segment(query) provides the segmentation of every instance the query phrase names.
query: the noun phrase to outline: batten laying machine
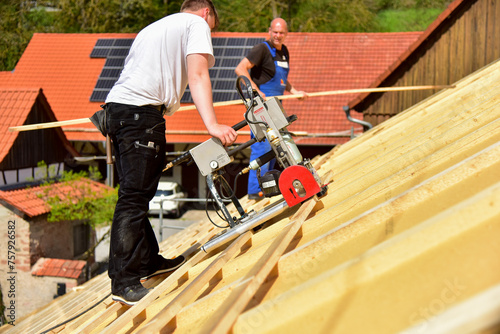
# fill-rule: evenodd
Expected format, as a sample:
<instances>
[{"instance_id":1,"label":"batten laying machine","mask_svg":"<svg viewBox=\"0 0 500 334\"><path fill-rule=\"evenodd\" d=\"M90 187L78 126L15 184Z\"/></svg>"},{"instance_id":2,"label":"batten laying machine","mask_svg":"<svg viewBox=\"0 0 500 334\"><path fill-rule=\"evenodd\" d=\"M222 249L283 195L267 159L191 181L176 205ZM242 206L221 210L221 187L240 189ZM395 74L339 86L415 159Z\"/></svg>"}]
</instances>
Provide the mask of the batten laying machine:
<instances>
[{"instance_id":1,"label":"batten laying machine","mask_svg":"<svg viewBox=\"0 0 500 334\"><path fill-rule=\"evenodd\" d=\"M201 247L206 253L232 240L241 234L264 223L288 209L316 195L321 196L327 192L327 185L323 183L309 160L303 158L286 127L298 118L294 115L288 117L279 100L275 97L265 100L253 89L247 77L239 76L236 82L236 88L247 109L244 115L244 120L233 126L236 131L248 124L255 137L228 152L218 139L212 138L198 145L167 164L165 170L185 162L194 161L202 175L206 177L207 186L211 196L223 215L222 219L228 222L228 226L220 233ZM284 197L259 211L245 212L235 194L224 177L224 167L233 161L233 156L238 152L248 147L254 143L267 139L270 144L272 150L253 161L237 175L234 183L236 188L237 178L253 169L257 172L258 180L265 197L272 197L280 194ZM271 170L261 176L260 166L276 158L276 161L283 171ZM232 216L224 203L224 199L231 199L240 217Z\"/></svg>"}]
</instances>

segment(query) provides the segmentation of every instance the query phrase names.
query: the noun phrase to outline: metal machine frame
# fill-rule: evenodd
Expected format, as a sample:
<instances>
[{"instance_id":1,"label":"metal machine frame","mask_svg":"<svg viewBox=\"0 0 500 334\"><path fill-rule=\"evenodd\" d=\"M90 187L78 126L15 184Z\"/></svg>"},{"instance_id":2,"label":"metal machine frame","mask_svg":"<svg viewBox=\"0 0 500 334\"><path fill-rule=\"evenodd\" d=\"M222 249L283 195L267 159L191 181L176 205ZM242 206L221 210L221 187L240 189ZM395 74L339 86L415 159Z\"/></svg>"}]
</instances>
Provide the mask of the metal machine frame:
<instances>
[{"instance_id":1,"label":"metal machine frame","mask_svg":"<svg viewBox=\"0 0 500 334\"><path fill-rule=\"evenodd\" d=\"M236 82L236 87L247 109L244 115L245 120L233 126L236 131L248 125L254 135L253 139L229 151L224 147L218 139L212 138L200 144L182 155L167 165L167 169L186 161L194 161L202 175L206 177L207 185L211 195L230 227L201 247L207 253L243 233L282 213L287 209L296 205L315 195L322 196L328 188L322 182L309 160L303 158L286 127L298 118L294 115L289 117L276 97L265 100L253 89L247 77L239 76ZM267 198L281 194L284 197L258 212L245 212L233 191L223 176L225 166L232 162L233 155L257 142L268 140L271 146L272 150L253 161L237 175L237 178L253 169L257 171L260 186ZM260 177L260 167L272 159L276 160L282 171L271 171ZM232 217L223 200L230 198L238 212L239 217ZM222 186L219 192L215 184L219 182ZM224 197L223 192L229 194Z\"/></svg>"}]
</instances>

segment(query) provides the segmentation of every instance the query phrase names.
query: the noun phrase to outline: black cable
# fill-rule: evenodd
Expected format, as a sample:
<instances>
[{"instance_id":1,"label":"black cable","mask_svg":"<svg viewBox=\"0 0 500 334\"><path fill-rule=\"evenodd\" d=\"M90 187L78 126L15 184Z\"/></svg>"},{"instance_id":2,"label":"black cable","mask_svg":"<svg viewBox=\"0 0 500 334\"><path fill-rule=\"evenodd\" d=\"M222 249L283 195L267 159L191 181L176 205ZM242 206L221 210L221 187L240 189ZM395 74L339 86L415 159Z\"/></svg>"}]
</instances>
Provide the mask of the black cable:
<instances>
[{"instance_id":1,"label":"black cable","mask_svg":"<svg viewBox=\"0 0 500 334\"><path fill-rule=\"evenodd\" d=\"M252 87L249 79L245 76L239 76L236 81L236 88L241 98L247 107L247 109L245 113L244 112L244 117L247 123L252 124L262 124L267 128L268 128L268 124L262 121L251 121L248 117L249 112L254 109L254 95L258 96L258 94L254 91ZM250 100L248 103L244 95L241 86L241 82L243 81L246 87Z\"/></svg>"},{"instance_id":2,"label":"black cable","mask_svg":"<svg viewBox=\"0 0 500 334\"><path fill-rule=\"evenodd\" d=\"M86 310L67 320L48 329L43 332L39 333L41 334L45 334L65 324L74 320L92 309L102 302L111 295L111 292L104 297L89 308Z\"/></svg>"},{"instance_id":3,"label":"black cable","mask_svg":"<svg viewBox=\"0 0 500 334\"><path fill-rule=\"evenodd\" d=\"M214 209L216 213L220 219L227 222L227 220L223 214L221 214L220 210L221 209L217 207L216 208L215 203L212 203ZM229 222L227 227L225 228L230 227Z\"/></svg>"},{"instance_id":4,"label":"black cable","mask_svg":"<svg viewBox=\"0 0 500 334\"><path fill-rule=\"evenodd\" d=\"M235 193L230 187L228 182L227 181L224 177L221 177L224 183L231 191L227 196L224 195L224 191L225 189L223 186L222 181L219 187L221 196L222 198L227 200L231 200Z\"/></svg>"},{"instance_id":5,"label":"black cable","mask_svg":"<svg viewBox=\"0 0 500 334\"><path fill-rule=\"evenodd\" d=\"M207 184L206 194L205 209L207 217L212 224L217 227L223 229L230 227L229 222L227 226L220 226L213 221L210 216L208 210L208 203L211 196L210 195L209 189ZM221 217L219 213L217 208L215 207L215 203L212 203L214 209L219 217L224 221L227 221L222 217ZM214 201L212 202L215 202L215 198Z\"/></svg>"},{"instance_id":6,"label":"black cable","mask_svg":"<svg viewBox=\"0 0 500 334\"><path fill-rule=\"evenodd\" d=\"M241 172L237 174L234 181L233 189L233 193L234 195L236 194L237 186L237 181L240 175L241 177L242 173Z\"/></svg>"},{"instance_id":7,"label":"black cable","mask_svg":"<svg viewBox=\"0 0 500 334\"><path fill-rule=\"evenodd\" d=\"M248 118L248 113L249 115L250 110L253 110L253 106L249 108L248 108L244 115L244 117L247 123L256 125L257 124L262 124L267 128L269 127L267 123L263 121L253 121Z\"/></svg>"},{"instance_id":8,"label":"black cable","mask_svg":"<svg viewBox=\"0 0 500 334\"><path fill-rule=\"evenodd\" d=\"M227 221L226 217L222 214L221 215L220 209L218 205L216 207L216 204L214 200L212 203L213 208L220 219L227 222ZM219 182L219 193L220 193L222 198L224 198L223 192L222 190L222 186ZM216 178L216 179L214 182L218 180L220 178ZM228 221L228 223L228 228L230 225ZM216 188L215 182L214 185Z\"/></svg>"}]
</instances>

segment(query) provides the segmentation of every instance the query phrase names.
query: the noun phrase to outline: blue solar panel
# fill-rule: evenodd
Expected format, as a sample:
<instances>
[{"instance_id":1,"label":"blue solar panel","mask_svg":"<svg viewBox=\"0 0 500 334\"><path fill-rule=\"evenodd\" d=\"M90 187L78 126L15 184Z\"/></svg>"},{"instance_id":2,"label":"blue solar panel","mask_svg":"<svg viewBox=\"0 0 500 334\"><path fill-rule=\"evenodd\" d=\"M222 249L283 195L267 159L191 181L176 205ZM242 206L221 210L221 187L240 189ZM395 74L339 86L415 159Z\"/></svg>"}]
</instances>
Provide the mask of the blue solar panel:
<instances>
[{"instance_id":1,"label":"blue solar panel","mask_svg":"<svg viewBox=\"0 0 500 334\"><path fill-rule=\"evenodd\" d=\"M224 54L224 49L222 48L218 48L214 47L214 56L216 59L223 56Z\"/></svg>"},{"instance_id":2,"label":"blue solar panel","mask_svg":"<svg viewBox=\"0 0 500 334\"><path fill-rule=\"evenodd\" d=\"M247 38L246 41L246 46L251 48L255 45L264 41L266 39L262 38Z\"/></svg>"},{"instance_id":3,"label":"blue solar panel","mask_svg":"<svg viewBox=\"0 0 500 334\"><path fill-rule=\"evenodd\" d=\"M225 58L220 60L220 67L224 67L235 68L239 63L241 59L239 58Z\"/></svg>"},{"instance_id":4,"label":"blue solar panel","mask_svg":"<svg viewBox=\"0 0 500 334\"><path fill-rule=\"evenodd\" d=\"M106 58L106 62L101 71L101 73L97 81L93 92L90 98L90 101L95 102L104 102L110 90L118 79L123 67L125 59L133 42L134 39L99 39L96 44L90 56L92 58Z\"/></svg>"},{"instance_id":5,"label":"blue solar panel","mask_svg":"<svg viewBox=\"0 0 500 334\"><path fill-rule=\"evenodd\" d=\"M129 49L130 48L114 48L112 49L111 49L109 54L108 57L113 57L124 58L128 55Z\"/></svg>"},{"instance_id":6,"label":"blue solar panel","mask_svg":"<svg viewBox=\"0 0 500 334\"><path fill-rule=\"evenodd\" d=\"M245 46L245 41L246 43L247 38L228 38L227 42L227 46Z\"/></svg>"},{"instance_id":7,"label":"blue solar panel","mask_svg":"<svg viewBox=\"0 0 500 334\"><path fill-rule=\"evenodd\" d=\"M107 89L109 93L109 91L113 86L116 81L117 80L111 79L99 79L96 84L95 88L98 89Z\"/></svg>"},{"instance_id":8,"label":"blue solar panel","mask_svg":"<svg viewBox=\"0 0 500 334\"><path fill-rule=\"evenodd\" d=\"M97 101L97 102L101 101L105 101L106 98L108 93L109 93L109 90L107 91L94 90L91 96L90 100L93 101Z\"/></svg>"},{"instance_id":9,"label":"blue solar panel","mask_svg":"<svg viewBox=\"0 0 500 334\"><path fill-rule=\"evenodd\" d=\"M236 57L241 59L244 55L246 50L241 48L226 48L224 55L224 57Z\"/></svg>"},{"instance_id":10,"label":"blue solar panel","mask_svg":"<svg viewBox=\"0 0 500 334\"><path fill-rule=\"evenodd\" d=\"M116 39L99 39L96 43L96 47L100 47L111 46L114 44L115 40Z\"/></svg>"},{"instance_id":11,"label":"blue solar panel","mask_svg":"<svg viewBox=\"0 0 500 334\"><path fill-rule=\"evenodd\" d=\"M234 72L235 67L254 45L264 41L264 38L220 38L212 38L214 54L216 60L213 68L209 69L209 74L211 79L213 91L213 101L216 102L239 99L240 98L236 91L236 75ZM125 59L133 42L133 39L99 39L91 53L90 58L106 58L105 64L97 81L93 92L89 101L98 102L104 102L108 93L114 84L118 79L124 64ZM181 100L182 103L192 103L193 101L188 87Z\"/></svg>"},{"instance_id":12,"label":"blue solar panel","mask_svg":"<svg viewBox=\"0 0 500 334\"><path fill-rule=\"evenodd\" d=\"M214 91L218 91L222 90L222 91L226 90L231 91L235 89L235 80L219 80L214 83L213 88Z\"/></svg>"},{"instance_id":13,"label":"blue solar panel","mask_svg":"<svg viewBox=\"0 0 500 334\"><path fill-rule=\"evenodd\" d=\"M116 67L122 69L124 65L125 58L107 58L105 64L105 68L108 67Z\"/></svg>"},{"instance_id":14,"label":"blue solar panel","mask_svg":"<svg viewBox=\"0 0 500 334\"><path fill-rule=\"evenodd\" d=\"M124 46L128 48L129 49L132 44L134 40L135 39L116 39L114 45L115 46Z\"/></svg>"},{"instance_id":15,"label":"blue solar panel","mask_svg":"<svg viewBox=\"0 0 500 334\"><path fill-rule=\"evenodd\" d=\"M115 78L119 77L120 73L121 73L121 69L115 68L103 68L103 69L100 76L102 77L111 78Z\"/></svg>"},{"instance_id":16,"label":"blue solar panel","mask_svg":"<svg viewBox=\"0 0 500 334\"><path fill-rule=\"evenodd\" d=\"M98 49L96 48L95 47L91 53L90 57L93 58L106 58L109 53L110 50L106 48L107 49L101 48Z\"/></svg>"}]
</instances>

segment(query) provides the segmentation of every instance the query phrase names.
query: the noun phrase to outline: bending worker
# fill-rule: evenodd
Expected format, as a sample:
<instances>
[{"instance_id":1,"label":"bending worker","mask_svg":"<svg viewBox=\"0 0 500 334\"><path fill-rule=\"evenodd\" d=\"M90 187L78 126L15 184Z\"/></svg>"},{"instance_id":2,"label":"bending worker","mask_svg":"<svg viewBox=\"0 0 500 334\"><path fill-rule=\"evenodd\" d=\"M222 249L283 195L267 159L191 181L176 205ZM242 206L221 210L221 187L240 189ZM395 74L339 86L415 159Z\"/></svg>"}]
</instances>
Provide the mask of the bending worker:
<instances>
[{"instance_id":1,"label":"bending worker","mask_svg":"<svg viewBox=\"0 0 500 334\"><path fill-rule=\"evenodd\" d=\"M287 35L288 30L286 21L280 18L275 18L271 23L269 30L269 34L270 38L265 42L255 45L244 59L243 58L234 71L238 76L243 75L250 79L252 87L263 97L267 97L283 95L285 91L295 94L301 94L307 98L306 92L296 90L288 80L289 66L289 55L287 47L283 44ZM251 170L249 174L248 187L248 199L260 199L261 190L257 178L256 170ZM267 140L255 143L251 147L251 161L270 151L271 147ZM264 175L268 170L272 169L275 161L273 160L261 167L261 175Z\"/></svg>"},{"instance_id":2,"label":"bending worker","mask_svg":"<svg viewBox=\"0 0 500 334\"><path fill-rule=\"evenodd\" d=\"M238 136L232 127L217 123L212 101L212 91L208 68L214 65L211 31L218 26L218 15L211 0L184 0L179 13L167 16L151 24L139 32L132 45L121 74L106 99L107 127L115 149L116 166L120 185L111 231L109 267L108 273L111 280L112 299L128 305L134 305L150 291L141 284L141 279L147 279L155 275L175 270L186 260L182 255L169 260L159 254L159 247L147 215L149 203L156 191L165 161L166 144L164 115L170 116L179 108L181 98L188 84L195 104L202 120L210 135L220 140L224 146L231 145Z\"/></svg>"}]
</instances>

